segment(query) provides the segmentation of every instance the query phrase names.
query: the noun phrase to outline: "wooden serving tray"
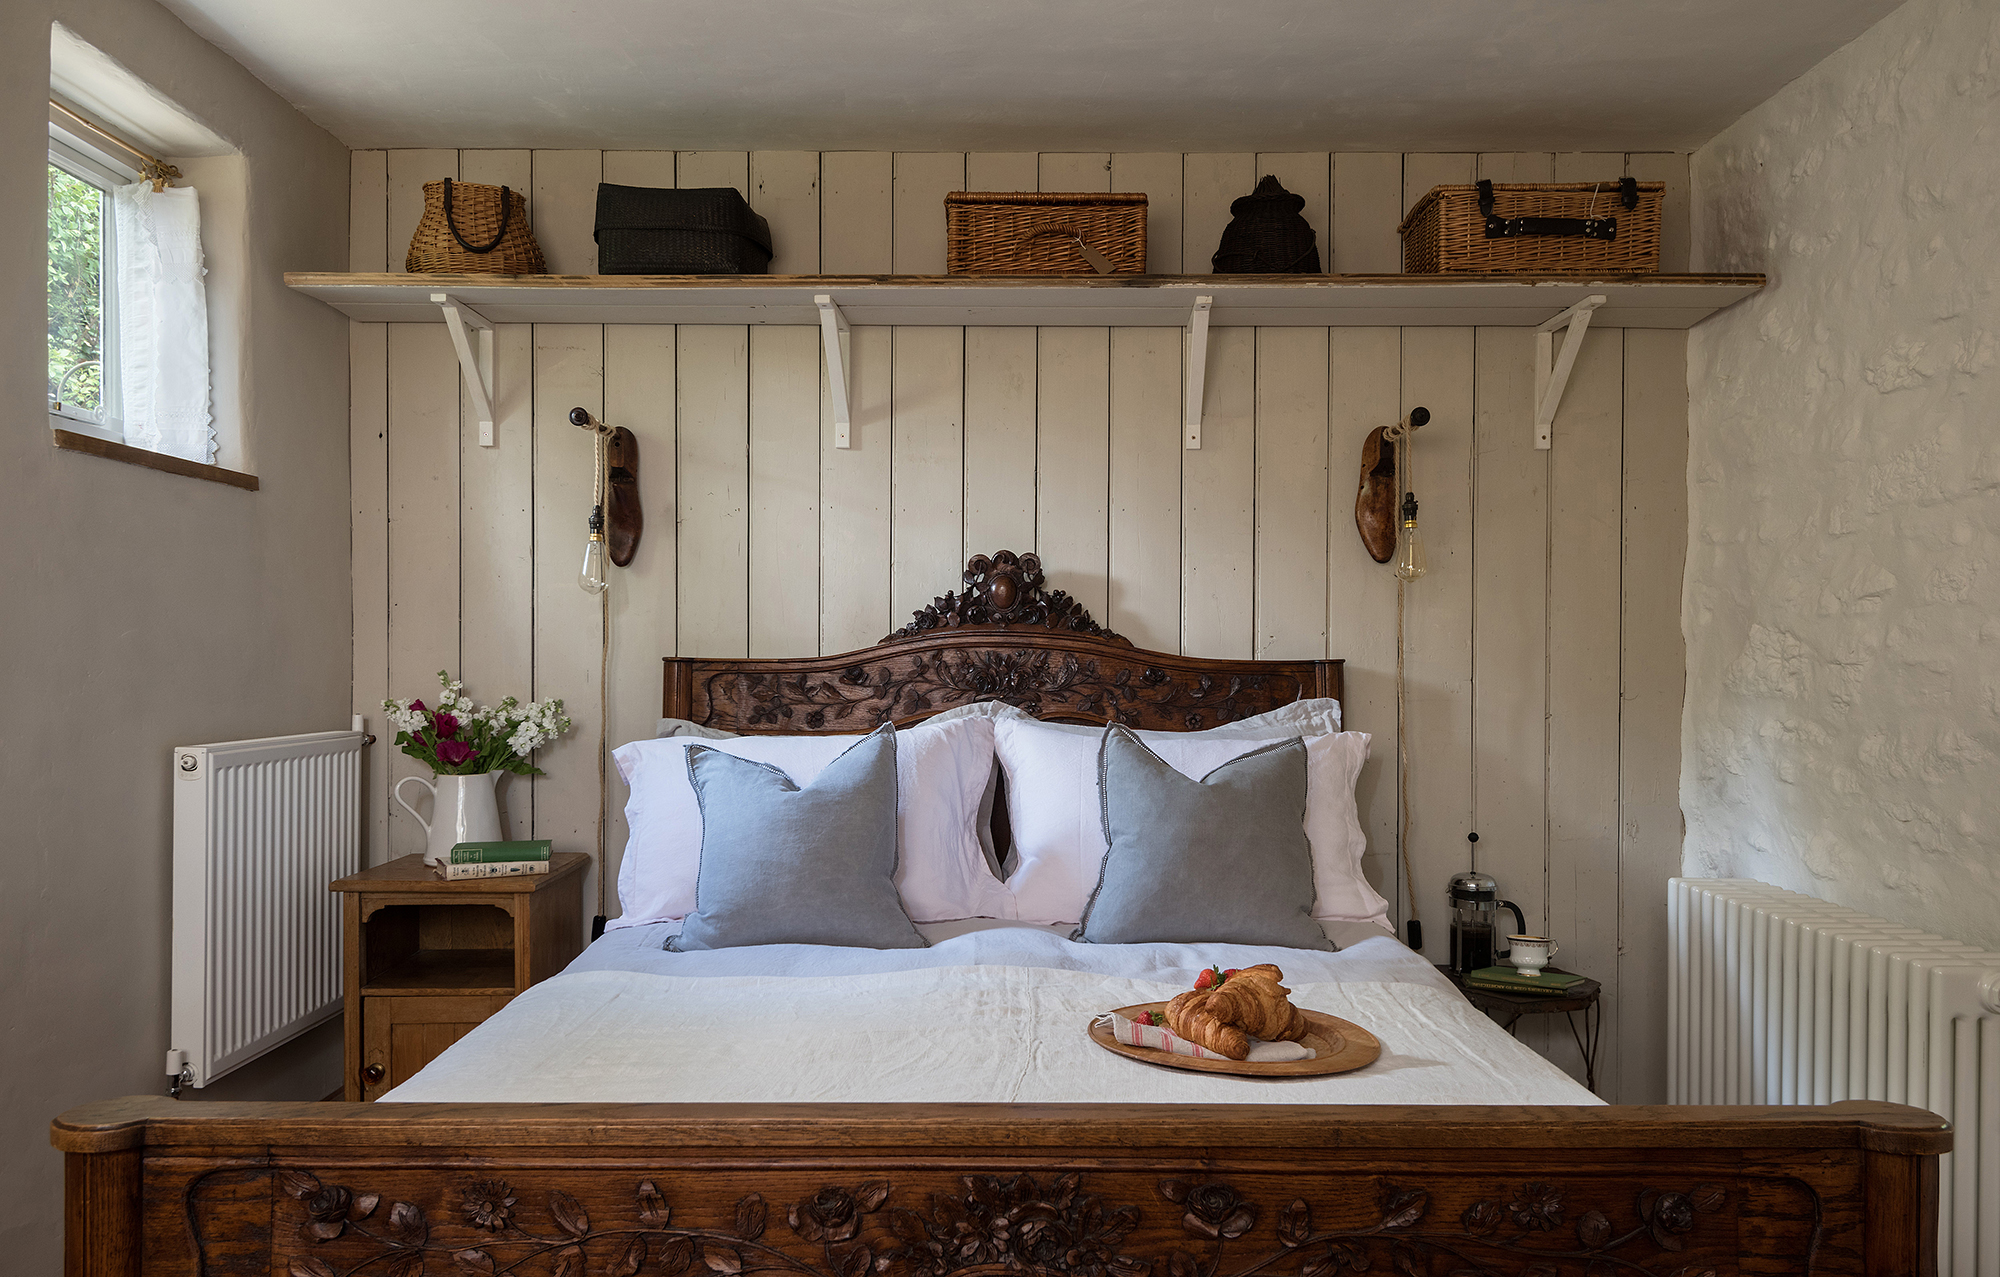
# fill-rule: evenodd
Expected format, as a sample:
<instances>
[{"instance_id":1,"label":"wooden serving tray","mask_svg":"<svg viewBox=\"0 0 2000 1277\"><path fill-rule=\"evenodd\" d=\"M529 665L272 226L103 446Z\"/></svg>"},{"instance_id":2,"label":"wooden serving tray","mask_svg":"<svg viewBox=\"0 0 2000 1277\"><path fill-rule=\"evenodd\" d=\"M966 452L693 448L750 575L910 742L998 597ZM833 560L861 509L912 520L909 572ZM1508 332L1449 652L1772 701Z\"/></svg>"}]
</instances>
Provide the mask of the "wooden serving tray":
<instances>
[{"instance_id":1,"label":"wooden serving tray","mask_svg":"<svg viewBox=\"0 0 2000 1277\"><path fill-rule=\"evenodd\" d=\"M1178 1055L1167 1051L1119 1043L1109 1026L1094 1018L1086 1029L1091 1039L1106 1050L1153 1066L1247 1077L1274 1078L1321 1076L1356 1070L1376 1061L1382 1050L1378 1038L1356 1024L1323 1013L1301 1008L1311 1027L1302 1043L1316 1051L1313 1059L1266 1063ZM1132 1020L1149 1011L1165 1012L1166 1001L1121 1007L1114 1013Z\"/></svg>"}]
</instances>

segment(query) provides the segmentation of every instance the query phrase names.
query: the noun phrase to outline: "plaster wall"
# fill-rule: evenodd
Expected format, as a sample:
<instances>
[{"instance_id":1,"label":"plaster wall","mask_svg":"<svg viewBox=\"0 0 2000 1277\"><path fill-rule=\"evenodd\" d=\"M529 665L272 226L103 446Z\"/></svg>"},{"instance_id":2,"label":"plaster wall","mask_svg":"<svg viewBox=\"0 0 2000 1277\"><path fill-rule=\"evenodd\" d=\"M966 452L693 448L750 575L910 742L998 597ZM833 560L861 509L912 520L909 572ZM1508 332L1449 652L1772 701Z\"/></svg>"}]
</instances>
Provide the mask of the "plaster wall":
<instances>
[{"instance_id":1,"label":"plaster wall","mask_svg":"<svg viewBox=\"0 0 2000 1277\"><path fill-rule=\"evenodd\" d=\"M2000 376L2000 11L1986 0L1913 0L1702 147L1692 161L1694 270L1766 270L1772 286L1690 333L1690 530L1683 618L1689 675L1682 744L1687 873L1756 877L1985 946L2000 945L2000 788L1994 781L2000 734Z\"/></svg>"},{"instance_id":2,"label":"plaster wall","mask_svg":"<svg viewBox=\"0 0 2000 1277\"><path fill-rule=\"evenodd\" d=\"M48 1274L61 1270L62 1172L46 1137L49 1118L82 1101L162 1089L168 1017L171 744L341 727L347 722L350 670L346 328L339 316L281 286L284 269L338 269L345 263L347 151L152 0L10 0L0 7L0 819L0 1043L0 1270ZM228 296L214 328L234 358L216 363L218 411L235 415L238 447L224 462L255 471L263 487L255 493L52 448L44 405L45 151L51 19L134 70L241 150L241 158L203 160L203 169L233 179L238 195L205 201L209 255ZM338 1083L338 1022L225 1079L201 1098L320 1098Z\"/></svg>"}]
</instances>

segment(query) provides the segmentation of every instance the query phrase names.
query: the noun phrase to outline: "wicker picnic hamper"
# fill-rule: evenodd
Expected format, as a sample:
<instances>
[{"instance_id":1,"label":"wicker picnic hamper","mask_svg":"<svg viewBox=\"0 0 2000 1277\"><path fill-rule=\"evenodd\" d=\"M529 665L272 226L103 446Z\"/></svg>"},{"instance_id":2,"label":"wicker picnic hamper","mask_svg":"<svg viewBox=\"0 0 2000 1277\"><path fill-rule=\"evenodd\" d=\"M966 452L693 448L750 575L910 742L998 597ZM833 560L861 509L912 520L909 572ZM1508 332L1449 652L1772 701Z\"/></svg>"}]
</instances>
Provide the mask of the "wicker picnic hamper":
<instances>
[{"instance_id":1,"label":"wicker picnic hamper","mask_svg":"<svg viewBox=\"0 0 2000 1277\"><path fill-rule=\"evenodd\" d=\"M544 258L529 226L524 196L508 187L443 180L424 184L425 207L406 255L405 269L411 273L460 273L545 274Z\"/></svg>"},{"instance_id":2,"label":"wicker picnic hamper","mask_svg":"<svg viewBox=\"0 0 2000 1277\"><path fill-rule=\"evenodd\" d=\"M1564 272L1647 273L1658 272L1664 183L1624 179L1614 182L1446 185L1434 187L1419 201L1397 229L1403 240L1404 270L1409 273L1560 273Z\"/></svg>"},{"instance_id":3,"label":"wicker picnic hamper","mask_svg":"<svg viewBox=\"0 0 2000 1277\"><path fill-rule=\"evenodd\" d=\"M1099 274L1082 249L1080 243L1108 261L1113 275L1145 273L1147 197L1142 193L1062 193L952 192L946 196L947 272L953 274Z\"/></svg>"}]
</instances>

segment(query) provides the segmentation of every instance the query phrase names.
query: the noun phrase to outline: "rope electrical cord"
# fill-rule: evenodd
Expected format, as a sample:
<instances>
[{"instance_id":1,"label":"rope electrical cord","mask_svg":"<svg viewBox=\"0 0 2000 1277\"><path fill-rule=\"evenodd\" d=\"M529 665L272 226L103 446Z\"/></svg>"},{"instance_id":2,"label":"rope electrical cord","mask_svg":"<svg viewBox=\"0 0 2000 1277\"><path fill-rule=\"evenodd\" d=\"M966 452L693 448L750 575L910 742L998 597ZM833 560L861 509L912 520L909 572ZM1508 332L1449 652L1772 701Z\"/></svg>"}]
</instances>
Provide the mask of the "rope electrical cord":
<instances>
[{"instance_id":1,"label":"rope electrical cord","mask_svg":"<svg viewBox=\"0 0 2000 1277\"><path fill-rule=\"evenodd\" d=\"M1409 757L1406 726L1405 637L1405 600L1406 580L1398 574L1396 600L1396 649L1395 702L1398 768L1398 806L1397 849L1409 907L1408 920L1417 918L1418 908L1409 846L1412 823L1409 800ZM1419 406L1383 432L1384 441L1396 444L1398 452L1396 469L1400 499L1414 490L1412 434L1429 421L1429 412Z\"/></svg>"},{"instance_id":2,"label":"rope electrical cord","mask_svg":"<svg viewBox=\"0 0 2000 1277\"><path fill-rule=\"evenodd\" d=\"M599 737L597 747L598 798L595 816L595 837L597 876L597 916L604 917L608 898L606 878L606 826L605 811L608 800L608 671L610 644L609 590L600 593ZM608 448L613 430L580 407L572 410L570 418L573 424L592 431L594 439L592 494L593 530L599 525L608 485Z\"/></svg>"}]
</instances>

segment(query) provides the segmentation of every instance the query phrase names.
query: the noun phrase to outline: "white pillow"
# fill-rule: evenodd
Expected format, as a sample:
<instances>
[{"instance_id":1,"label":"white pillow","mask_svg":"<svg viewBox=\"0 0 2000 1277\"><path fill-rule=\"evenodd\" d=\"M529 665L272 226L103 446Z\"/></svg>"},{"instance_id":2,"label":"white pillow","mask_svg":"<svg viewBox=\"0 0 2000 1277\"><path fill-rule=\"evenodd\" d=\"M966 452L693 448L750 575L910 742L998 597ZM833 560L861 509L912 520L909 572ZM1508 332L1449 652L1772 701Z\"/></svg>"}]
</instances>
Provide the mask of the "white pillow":
<instances>
[{"instance_id":1,"label":"white pillow","mask_svg":"<svg viewBox=\"0 0 2000 1277\"><path fill-rule=\"evenodd\" d=\"M1006 778L1010 824L1017 867L1007 881L1019 920L1040 923L1074 922L1081 918L1106 853L1097 767L1102 730L1003 717L995 726L996 755ZM1360 872L1366 841L1359 823L1353 789L1372 742L1368 733L1324 732L1307 736L1308 794L1304 824L1311 848L1315 886L1314 918L1323 921L1373 921L1387 927L1387 904ZM1137 734L1160 758L1195 780L1232 759L1300 733L1283 731L1259 738L1238 736L1235 725L1214 731L1185 733L1145 731Z\"/></svg>"},{"instance_id":2,"label":"white pillow","mask_svg":"<svg viewBox=\"0 0 2000 1277\"><path fill-rule=\"evenodd\" d=\"M990 871L975 825L993 765L992 721L969 716L943 724L924 723L896 734L898 790L898 866L895 879L905 909L913 921L928 922L979 916L1013 918L1013 897ZM638 741L620 747L612 755L629 789L626 812L629 834L618 876L622 913L607 929L682 918L694 908L702 835L700 808L687 774L686 749L695 743L777 767L802 787L861 737L857 735L778 735L699 739L688 735Z\"/></svg>"}]
</instances>

